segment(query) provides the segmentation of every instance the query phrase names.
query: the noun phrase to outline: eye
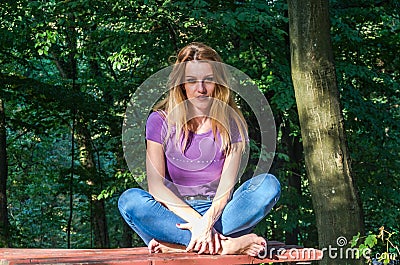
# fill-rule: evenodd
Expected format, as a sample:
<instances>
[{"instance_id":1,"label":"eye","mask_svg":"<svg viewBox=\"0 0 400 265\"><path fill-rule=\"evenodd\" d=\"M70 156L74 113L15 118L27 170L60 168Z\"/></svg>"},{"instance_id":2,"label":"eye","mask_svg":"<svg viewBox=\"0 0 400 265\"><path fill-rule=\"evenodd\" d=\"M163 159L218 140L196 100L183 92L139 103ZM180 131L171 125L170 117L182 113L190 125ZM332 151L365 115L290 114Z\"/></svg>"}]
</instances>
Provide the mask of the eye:
<instances>
[{"instance_id":1,"label":"eye","mask_svg":"<svg viewBox=\"0 0 400 265\"><path fill-rule=\"evenodd\" d=\"M208 83L209 84L214 82L214 78L212 77L208 77L204 79L204 83Z\"/></svg>"},{"instance_id":2,"label":"eye","mask_svg":"<svg viewBox=\"0 0 400 265\"><path fill-rule=\"evenodd\" d=\"M191 78L188 79L184 82L191 84L197 83L195 82L198 80Z\"/></svg>"}]
</instances>

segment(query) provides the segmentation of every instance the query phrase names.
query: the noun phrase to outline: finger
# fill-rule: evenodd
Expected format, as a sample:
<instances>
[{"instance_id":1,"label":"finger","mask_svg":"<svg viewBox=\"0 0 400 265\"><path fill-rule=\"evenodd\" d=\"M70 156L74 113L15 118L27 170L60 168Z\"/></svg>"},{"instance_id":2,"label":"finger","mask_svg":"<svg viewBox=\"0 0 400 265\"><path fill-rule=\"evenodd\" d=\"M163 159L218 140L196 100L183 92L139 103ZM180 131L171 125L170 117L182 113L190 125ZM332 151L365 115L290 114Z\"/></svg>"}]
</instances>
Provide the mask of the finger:
<instances>
[{"instance_id":1,"label":"finger","mask_svg":"<svg viewBox=\"0 0 400 265\"><path fill-rule=\"evenodd\" d=\"M215 249L215 254L218 254L220 249L221 249L221 245L220 238L218 234L216 234L214 235Z\"/></svg>"},{"instance_id":2,"label":"finger","mask_svg":"<svg viewBox=\"0 0 400 265\"><path fill-rule=\"evenodd\" d=\"M195 244L195 241L191 240L189 244L186 249L187 252L191 252L194 248Z\"/></svg>"},{"instance_id":3,"label":"finger","mask_svg":"<svg viewBox=\"0 0 400 265\"><path fill-rule=\"evenodd\" d=\"M213 240L212 241L208 243L208 249L210 254L214 254L215 248Z\"/></svg>"},{"instance_id":4,"label":"finger","mask_svg":"<svg viewBox=\"0 0 400 265\"><path fill-rule=\"evenodd\" d=\"M176 224L177 227L181 229L188 230L192 229L191 228L191 227L190 223L185 223L183 224Z\"/></svg>"},{"instance_id":5,"label":"finger","mask_svg":"<svg viewBox=\"0 0 400 265\"><path fill-rule=\"evenodd\" d=\"M202 243L200 248L198 252L198 254L200 254L204 253L207 249L207 246L210 245L206 243Z\"/></svg>"},{"instance_id":6,"label":"finger","mask_svg":"<svg viewBox=\"0 0 400 265\"><path fill-rule=\"evenodd\" d=\"M201 242L197 242L194 247L194 250L197 252L200 250L202 245Z\"/></svg>"},{"instance_id":7,"label":"finger","mask_svg":"<svg viewBox=\"0 0 400 265\"><path fill-rule=\"evenodd\" d=\"M218 233L219 239L223 240L227 240L229 238L227 237L222 234Z\"/></svg>"}]
</instances>

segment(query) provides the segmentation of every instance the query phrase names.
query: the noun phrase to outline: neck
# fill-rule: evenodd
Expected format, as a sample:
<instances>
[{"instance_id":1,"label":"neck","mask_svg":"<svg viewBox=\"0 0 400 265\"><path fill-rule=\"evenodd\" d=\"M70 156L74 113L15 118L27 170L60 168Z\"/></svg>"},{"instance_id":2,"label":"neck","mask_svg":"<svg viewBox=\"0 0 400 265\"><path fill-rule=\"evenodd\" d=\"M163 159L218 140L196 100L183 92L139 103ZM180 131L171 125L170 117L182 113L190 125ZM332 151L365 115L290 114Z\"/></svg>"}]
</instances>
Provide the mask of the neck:
<instances>
[{"instance_id":1,"label":"neck","mask_svg":"<svg viewBox=\"0 0 400 265\"><path fill-rule=\"evenodd\" d=\"M201 126L207 122L208 118L207 116L199 116L197 117L196 117L192 119L194 124L198 126Z\"/></svg>"},{"instance_id":2,"label":"neck","mask_svg":"<svg viewBox=\"0 0 400 265\"><path fill-rule=\"evenodd\" d=\"M203 133L209 131L211 128L211 123L210 119L206 116L200 116L193 118L191 121L191 130L196 133Z\"/></svg>"}]
</instances>

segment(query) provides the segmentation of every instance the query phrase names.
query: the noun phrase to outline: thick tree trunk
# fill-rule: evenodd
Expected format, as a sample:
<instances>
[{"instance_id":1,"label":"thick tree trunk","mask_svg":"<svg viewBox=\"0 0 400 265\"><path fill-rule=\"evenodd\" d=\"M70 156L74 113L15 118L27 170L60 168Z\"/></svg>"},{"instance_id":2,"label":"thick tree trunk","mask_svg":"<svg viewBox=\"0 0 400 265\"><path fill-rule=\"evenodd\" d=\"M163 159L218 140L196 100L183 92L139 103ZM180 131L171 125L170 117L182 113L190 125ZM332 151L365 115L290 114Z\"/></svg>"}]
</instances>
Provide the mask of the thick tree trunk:
<instances>
[{"instance_id":1,"label":"thick tree trunk","mask_svg":"<svg viewBox=\"0 0 400 265\"><path fill-rule=\"evenodd\" d=\"M342 242L337 243L338 237L344 237L349 241L353 235L363 231L362 213L359 199L350 168L349 159L344 132L343 119L341 112L330 38L330 27L328 7L328 0L288 0L289 8L289 16L292 76L299 115L306 166L316 218L320 248L337 248L336 252L329 253L325 251L325 258L321 264L357 264L356 260L346 256ZM343 247L343 254L338 250Z\"/></svg>"},{"instance_id":2,"label":"thick tree trunk","mask_svg":"<svg viewBox=\"0 0 400 265\"><path fill-rule=\"evenodd\" d=\"M8 230L8 221L7 198L7 194L6 190L7 186L8 170L7 158L6 143L6 123L5 118L4 103L2 99L0 99L0 247L8 247L8 239L9 235Z\"/></svg>"}]
</instances>

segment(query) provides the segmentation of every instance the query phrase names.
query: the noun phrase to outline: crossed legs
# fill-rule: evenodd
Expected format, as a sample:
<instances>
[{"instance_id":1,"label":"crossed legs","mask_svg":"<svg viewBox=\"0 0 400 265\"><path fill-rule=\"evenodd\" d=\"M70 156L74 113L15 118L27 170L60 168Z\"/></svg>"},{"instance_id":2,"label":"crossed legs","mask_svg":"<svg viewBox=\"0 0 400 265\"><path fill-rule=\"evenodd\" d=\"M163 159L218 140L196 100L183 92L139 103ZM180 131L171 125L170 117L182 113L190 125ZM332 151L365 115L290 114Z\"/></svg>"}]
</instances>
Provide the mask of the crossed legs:
<instances>
[{"instance_id":1,"label":"crossed legs","mask_svg":"<svg viewBox=\"0 0 400 265\"><path fill-rule=\"evenodd\" d=\"M280 185L277 179L273 176L269 174L261 174L243 183L234 193L231 200L226 206L219 220L215 223L214 228L221 234L226 236L226 239L221 240L222 248L219 254L247 254L255 257L266 245L266 240L250 232L256 224L264 218L276 203L280 195ZM121 214L125 220L131 227L144 241L149 246L149 250L155 252L171 252L184 251L186 246L189 244L191 237L190 231L177 228L175 224L186 222L158 202L146 191L139 189L130 189L123 193L120 198L118 204Z\"/></svg>"}]
</instances>

